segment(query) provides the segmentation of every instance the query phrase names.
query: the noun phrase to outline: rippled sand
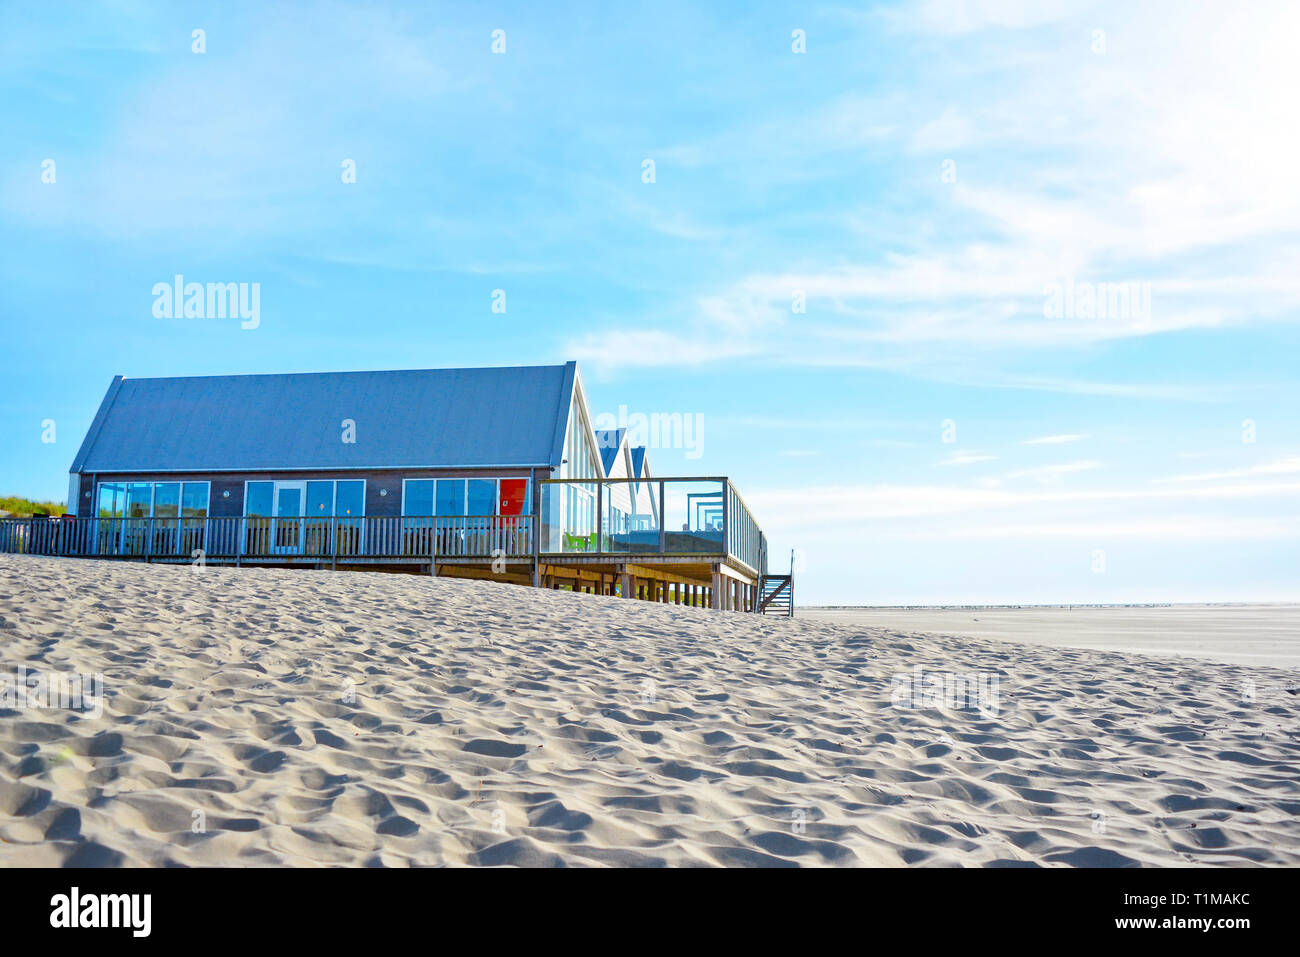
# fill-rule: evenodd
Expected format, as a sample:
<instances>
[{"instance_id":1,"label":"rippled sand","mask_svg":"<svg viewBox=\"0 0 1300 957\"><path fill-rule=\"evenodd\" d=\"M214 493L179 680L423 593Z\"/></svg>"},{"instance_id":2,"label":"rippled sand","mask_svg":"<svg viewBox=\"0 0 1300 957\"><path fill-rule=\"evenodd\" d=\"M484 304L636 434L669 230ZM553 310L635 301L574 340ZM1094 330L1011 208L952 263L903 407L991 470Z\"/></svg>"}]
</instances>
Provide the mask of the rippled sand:
<instances>
[{"instance_id":1,"label":"rippled sand","mask_svg":"<svg viewBox=\"0 0 1300 957\"><path fill-rule=\"evenodd\" d=\"M696 610L493 584L383 574L207 569L0 556L0 650L4 670L103 673L107 697L100 717L64 710L0 709L0 865L497 865L959 865L1300 864L1300 703L1288 672L1227 664L900 634L862 627ZM997 700L981 711L895 695L897 682L914 680L917 668L997 679Z\"/></svg>"}]
</instances>

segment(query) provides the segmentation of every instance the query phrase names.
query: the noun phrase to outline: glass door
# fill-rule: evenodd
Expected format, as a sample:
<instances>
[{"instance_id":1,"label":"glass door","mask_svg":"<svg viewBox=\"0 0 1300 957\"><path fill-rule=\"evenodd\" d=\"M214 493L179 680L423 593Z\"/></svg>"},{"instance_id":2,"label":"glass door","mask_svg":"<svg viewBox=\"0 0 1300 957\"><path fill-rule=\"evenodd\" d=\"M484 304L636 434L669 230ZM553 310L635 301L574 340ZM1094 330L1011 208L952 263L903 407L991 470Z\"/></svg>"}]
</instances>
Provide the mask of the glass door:
<instances>
[{"instance_id":1,"label":"glass door","mask_svg":"<svg viewBox=\"0 0 1300 957\"><path fill-rule=\"evenodd\" d=\"M149 518L152 513L152 500L153 484L148 482L126 483L126 502L122 553L130 555L145 555L146 541Z\"/></svg>"},{"instance_id":2,"label":"glass door","mask_svg":"<svg viewBox=\"0 0 1300 957\"><path fill-rule=\"evenodd\" d=\"M125 486L121 483L100 483L98 504L96 517L102 521L96 522L96 531L97 553L102 554L116 554L121 551L123 540L123 524L125 501Z\"/></svg>"},{"instance_id":3,"label":"glass door","mask_svg":"<svg viewBox=\"0 0 1300 957\"><path fill-rule=\"evenodd\" d=\"M303 547L303 519L306 496L306 482L275 482L275 490L273 527L272 531L273 551L278 554L300 553Z\"/></svg>"}]
</instances>

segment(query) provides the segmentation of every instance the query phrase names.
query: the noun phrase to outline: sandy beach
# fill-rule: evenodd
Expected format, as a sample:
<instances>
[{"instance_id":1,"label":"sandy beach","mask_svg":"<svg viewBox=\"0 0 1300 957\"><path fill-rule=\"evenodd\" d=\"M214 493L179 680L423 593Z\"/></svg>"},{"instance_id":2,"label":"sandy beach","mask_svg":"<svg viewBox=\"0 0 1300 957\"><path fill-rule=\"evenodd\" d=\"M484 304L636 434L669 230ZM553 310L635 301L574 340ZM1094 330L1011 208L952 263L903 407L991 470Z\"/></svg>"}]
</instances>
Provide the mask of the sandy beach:
<instances>
[{"instance_id":1,"label":"sandy beach","mask_svg":"<svg viewBox=\"0 0 1300 957\"><path fill-rule=\"evenodd\" d=\"M776 619L478 582L398 575L163 566L0 555L0 648L4 672L103 675L102 710L14 706L0 710L0 865L575 865L873 865L972 866L1295 865L1300 863L1300 704L1292 671L1191 657L1165 657L888 630L843 620Z\"/></svg>"},{"instance_id":2,"label":"sandy beach","mask_svg":"<svg viewBox=\"0 0 1300 957\"><path fill-rule=\"evenodd\" d=\"M1037 644L1049 647L1069 647L1160 656L1205 658L1225 662L1296 670L1292 680L1300 681L1300 604L1234 604L1228 605L962 607L958 608L800 608L799 618L854 627L886 628L914 633L936 633Z\"/></svg>"}]
</instances>

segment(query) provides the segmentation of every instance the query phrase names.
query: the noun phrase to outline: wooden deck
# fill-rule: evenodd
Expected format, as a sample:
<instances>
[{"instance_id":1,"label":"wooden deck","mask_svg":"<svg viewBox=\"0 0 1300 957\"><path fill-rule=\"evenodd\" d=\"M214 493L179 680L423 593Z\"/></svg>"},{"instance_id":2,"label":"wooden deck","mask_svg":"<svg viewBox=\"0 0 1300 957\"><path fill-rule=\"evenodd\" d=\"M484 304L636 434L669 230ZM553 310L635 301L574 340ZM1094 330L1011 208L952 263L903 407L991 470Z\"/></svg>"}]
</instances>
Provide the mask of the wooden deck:
<instances>
[{"instance_id":1,"label":"wooden deck","mask_svg":"<svg viewBox=\"0 0 1300 957\"><path fill-rule=\"evenodd\" d=\"M78 558L228 566L272 566L358 570L367 568L489 580L729 610L758 611L760 571L725 549L725 536L713 543L698 537L690 545L697 549L715 547L716 551L658 552L618 533L579 540L541 522L538 515L515 516L312 518L225 517L213 518L50 518L0 519L0 552ZM574 550L543 550L542 543L558 542ZM671 535L659 534L660 540L674 541Z\"/></svg>"}]
</instances>

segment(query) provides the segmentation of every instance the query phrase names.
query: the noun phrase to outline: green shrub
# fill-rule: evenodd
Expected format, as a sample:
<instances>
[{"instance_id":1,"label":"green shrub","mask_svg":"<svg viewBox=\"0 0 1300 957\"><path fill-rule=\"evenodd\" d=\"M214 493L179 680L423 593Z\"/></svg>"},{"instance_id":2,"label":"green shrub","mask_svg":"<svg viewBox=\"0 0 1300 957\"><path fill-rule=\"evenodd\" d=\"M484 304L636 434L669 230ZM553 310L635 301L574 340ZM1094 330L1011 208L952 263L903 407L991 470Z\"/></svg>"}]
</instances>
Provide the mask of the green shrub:
<instances>
[{"instance_id":1,"label":"green shrub","mask_svg":"<svg viewBox=\"0 0 1300 957\"><path fill-rule=\"evenodd\" d=\"M0 496L0 511L8 512L15 517L24 517L36 515L64 515L67 511L66 506L60 503L52 502L33 501L19 496Z\"/></svg>"}]
</instances>

